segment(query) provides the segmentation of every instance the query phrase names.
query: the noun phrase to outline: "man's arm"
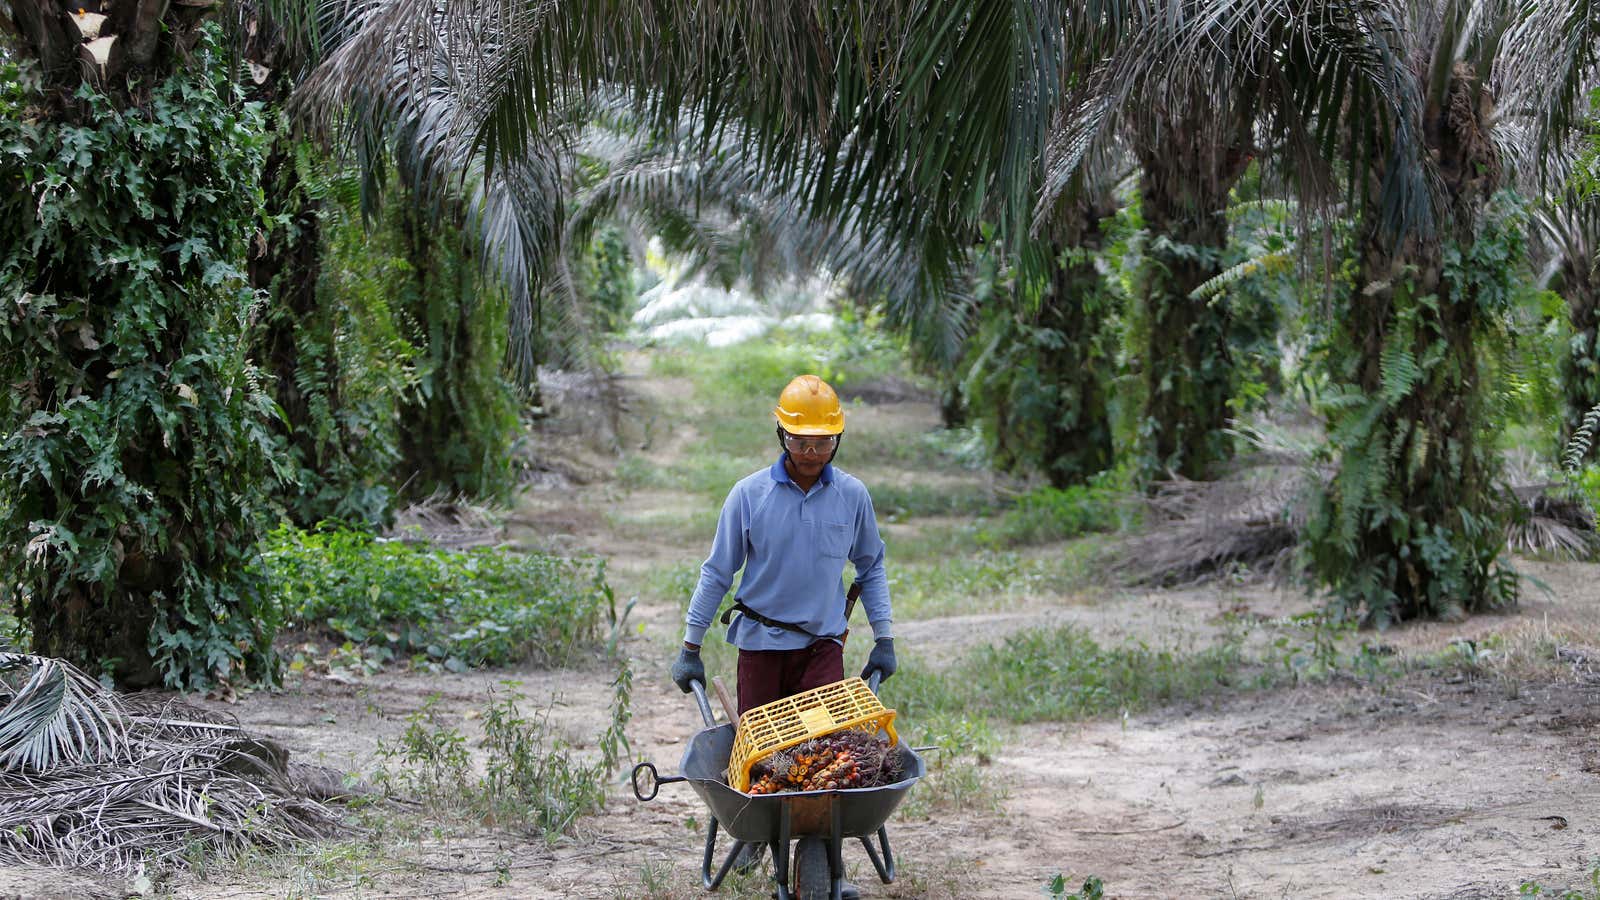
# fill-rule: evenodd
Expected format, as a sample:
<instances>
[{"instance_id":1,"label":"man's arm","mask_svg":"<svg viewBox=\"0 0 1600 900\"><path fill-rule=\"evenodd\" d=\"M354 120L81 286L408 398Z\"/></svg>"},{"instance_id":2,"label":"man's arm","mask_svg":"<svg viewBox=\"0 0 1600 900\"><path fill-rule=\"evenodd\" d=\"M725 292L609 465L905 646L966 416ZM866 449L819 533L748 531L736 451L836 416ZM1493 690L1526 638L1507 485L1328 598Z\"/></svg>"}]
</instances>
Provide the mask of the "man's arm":
<instances>
[{"instance_id":1,"label":"man's arm","mask_svg":"<svg viewBox=\"0 0 1600 900\"><path fill-rule=\"evenodd\" d=\"M856 516L856 534L851 550L851 560L857 571L855 581L862 586L861 601L873 630L874 640L892 637L892 611L884 565L885 547L878 530L871 498L863 486Z\"/></svg>"},{"instance_id":2,"label":"man's arm","mask_svg":"<svg viewBox=\"0 0 1600 900\"><path fill-rule=\"evenodd\" d=\"M697 651L734 576L745 563L745 539L744 504L737 486L726 499L719 517L716 534L710 554L702 565L700 577L690 603L686 618L685 645Z\"/></svg>"}]
</instances>

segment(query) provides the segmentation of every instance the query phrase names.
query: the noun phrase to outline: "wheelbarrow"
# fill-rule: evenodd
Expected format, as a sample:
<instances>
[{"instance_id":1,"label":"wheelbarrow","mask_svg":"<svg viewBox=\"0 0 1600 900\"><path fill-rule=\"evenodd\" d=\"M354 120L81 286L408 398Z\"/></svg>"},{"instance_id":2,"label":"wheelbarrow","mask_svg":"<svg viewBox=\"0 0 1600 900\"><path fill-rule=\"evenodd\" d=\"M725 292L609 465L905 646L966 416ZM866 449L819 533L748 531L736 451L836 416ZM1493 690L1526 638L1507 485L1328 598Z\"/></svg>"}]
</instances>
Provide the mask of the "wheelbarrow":
<instances>
[{"instance_id":1,"label":"wheelbarrow","mask_svg":"<svg viewBox=\"0 0 1600 900\"><path fill-rule=\"evenodd\" d=\"M706 727L692 738L680 760L680 776L662 777L651 762L642 762L632 769L632 787L638 801L653 800L661 785L687 781L710 810L702 860L702 880L706 890L717 890L747 845L765 846L772 853L777 900L840 900L844 874L843 845L846 838L858 838L883 883L894 882L896 869L885 823L914 784L927 773L921 756L902 741L895 745L904 777L892 784L874 787L749 795L730 787L724 780L735 738L734 724L717 725L702 682L693 680L691 687ZM713 873L719 829L726 831L733 841L718 869ZM793 854L793 887L790 882L791 841L797 842ZM880 678L875 672L868 685L876 693Z\"/></svg>"}]
</instances>

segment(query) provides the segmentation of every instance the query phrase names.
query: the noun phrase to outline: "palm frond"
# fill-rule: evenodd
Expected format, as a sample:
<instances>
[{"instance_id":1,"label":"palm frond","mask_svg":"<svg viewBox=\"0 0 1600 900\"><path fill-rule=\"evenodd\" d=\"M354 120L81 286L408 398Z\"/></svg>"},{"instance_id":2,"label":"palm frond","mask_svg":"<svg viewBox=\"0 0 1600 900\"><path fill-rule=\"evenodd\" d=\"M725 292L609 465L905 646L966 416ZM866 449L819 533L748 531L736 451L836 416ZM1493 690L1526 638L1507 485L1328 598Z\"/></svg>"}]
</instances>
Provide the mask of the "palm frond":
<instances>
[{"instance_id":1,"label":"palm frond","mask_svg":"<svg viewBox=\"0 0 1600 900\"><path fill-rule=\"evenodd\" d=\"M1571 134L1585 122L1589 94L1600 81L1600 3L1595 0L1549 0L1524 6L1525 13L1505 32L1506 57L1502 60L1503 106L1509 106L1513 114L1531 119L1534 139L1534 156L1539 162L1538 175L1541 182L1548 185L1556 174L1550 165Z\"/></svg>"},{"instance_id":2,"label":"palm frond","mask_svg":"<svg viewBox=\"0 0 1600 900\"><path fill-rule=\"evenodd\" d=\"M290 765L287 751L269 740L253 737L232 723L181 700L134 695L123 701L127 730L118 752L96 760L61 764L47 772L18 769L0 770L0 864L88 868L111 872L165 871L192 866L197 846L205 856L252 846L283 847L332 835L339 829L335 814L307 794L327 796L325 772Z\"/></svg>"},{"instance_id":3,"label":"palm frond","mask_svg":"<svg viewBox=\"0 0 1600 900\"><path fill-rule=\"evenodd\" d=\"M702 271L726 286L740 280L758 291L779 280L821 271L846 285L849 293L864 302L882 302L891 323L912 335L913 344L932 360L951 361L958 355L970 316L971 298L963 288L964 248L949 238L960 231L954 224L925 221L910 233L867 220L858 209L832 219L815 215L804 187L766 178L758 151L739 125L729 124L715 140L704 142L701 123L687 120L671 135L650 134L614 107L583 133L578 152L603 163L606 173L575 202L562 243L571 251L585 246L597 222L617 217L648 233L660 234L675 251L690 258L689 272Z\"/></svg>"},{"instance_id":4,"label":"palm frond","mask_svg":"<svg viewBox=\"0 0 1600 900\"><path fill-rule=\"evenodd\" d=\"M662 134L692 121L702 142L714 142L730 123L740 123L740 140L764 179L793 188L817 218L849 214L902 235L925 229L924 209L948 211L950 221L970 228L981 217L1009 226L1026 224L1039 150L1059 86L1065 26L1056 0L970 0L933 7L907 0L874 4L760 4L708 7L698 4L561 3L556 0L452 0L444 5L407 0L346 0L353 28L308 82L298 101L299 112L325 124L353 104L366 116L400 108L399 94L422 96L433 88L428 74L450 62L462 70L449 83L470 97L471 147L490 171L527 153L527 137L551 129L565 106L593 91L621 89L635 100L649 129ZM373 94L383 102L363 107L358 101Z\"/></svg>"},{"instance_id":5,"label":"palm frond","mask_svg":"<svg viewBox=\"0 0 1600 900\"><path fill-rule=\"evenodd\" d=\"M48 772L62 765L98 762L121 753L127 745L127 717L115 695L64 660L18 653L0 653L0 681L9 696L0 714L0 771Z\"/></svg>"}]
</instances>

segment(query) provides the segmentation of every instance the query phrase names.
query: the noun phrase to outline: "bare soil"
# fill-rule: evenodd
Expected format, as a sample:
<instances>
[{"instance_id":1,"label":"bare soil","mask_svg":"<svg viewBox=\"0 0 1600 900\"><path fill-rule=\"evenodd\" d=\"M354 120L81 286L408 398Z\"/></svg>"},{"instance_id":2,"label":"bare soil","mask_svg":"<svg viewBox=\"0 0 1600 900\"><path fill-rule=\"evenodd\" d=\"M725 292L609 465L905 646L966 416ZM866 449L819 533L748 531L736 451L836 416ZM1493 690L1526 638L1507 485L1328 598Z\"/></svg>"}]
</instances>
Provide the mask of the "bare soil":
<instances>
[{"instance_id":1,"label":"bare soil","mask_svg":"<svg viewBox=\"0 0 1600 900\"><path fill-rule=\"evenodd\" d=\"M981 771L992 803L946 804L923 816L898 815L890 827L903 877L893 885L879 885L859 848L846 848L847 863L868 896L909 898L1036 897L1053 875L1101 877L1111 897L1355 897L1468 898L1517 896L1519 883L1536 879L1548 889L1586 885L1600 840L1600 566L1524 562L1549 590L1531 587L1522 606L1509 614L1399 629L1380 636L1397 660L1441 652L1455 640L1505 636L1503 648L1482 667L1433 666L1369 683L1341 676L1295 687L1226 693L1125 718L1007 728L1005 746ZM604 809L556 844L486 828L439 827L372 857L333 865L259 861L168 882L167 888L184 897L696 897L705 811L686 786L666 786L654 803L637 804L619 778ZM602 455L589 448L581 471L535 483L510 515L512 537L520 543L602 554L620 597L640 596L627 646L636 675L630 736L635 754L672 772L699 715L665 677L681 622L677 599L649 594L645 578L661 566L697 563L710 536L662 533L645 540L617 537L607 522L703 505L705 500L662 490L622 491L604 479ZM219 706L288 746L298 757L357 774L375 769L378 742L395 740L407 716L433 695L468 733L489 689L520 691L577 740L591 740L606 722L610 672L599 660L579 669L436 675L386 673L362 679L308 677ZM1126 639L1203 645L1216 635L1223 610L1269 619L1309 610L1310 600L1290 590L1216 585L1185 590L1145 591L1095 585L1066 596L1032 596L1013 609L897 623L900 644L937 661L1020 628L1070 620L1110 644ZM118 880L73 875L59 890L33 872L0 871L0 897L118 895ZM897 400L851 410L853 427L869 427L876 414L896 428L930 429L938 419L931 403ZM768 896L759 876L725 886L734 897ZM664 461L693 447L686 435L651 449ZM648 406L652 384L635 378L630 402ZM551 454L582 435L548 436ZM1560 661L1537 648L1568 647ZM901 723L916 744L916 722Z\"/></svg>"}]
</instances>

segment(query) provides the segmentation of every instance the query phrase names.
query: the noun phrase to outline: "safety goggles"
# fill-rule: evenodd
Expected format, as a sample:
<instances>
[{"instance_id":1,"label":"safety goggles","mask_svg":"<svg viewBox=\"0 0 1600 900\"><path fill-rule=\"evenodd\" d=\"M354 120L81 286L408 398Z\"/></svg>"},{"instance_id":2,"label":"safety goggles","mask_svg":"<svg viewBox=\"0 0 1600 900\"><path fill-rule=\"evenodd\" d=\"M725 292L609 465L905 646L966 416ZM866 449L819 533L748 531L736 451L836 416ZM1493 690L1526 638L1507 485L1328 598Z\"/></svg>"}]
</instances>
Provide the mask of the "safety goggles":
<instances>
[{"instance_id":1,"label":"safety goggles","mask_svg":"<svg viewBox=\"0 0 1600 900\"><path fill-rule=\"evenodd\" d=\"M782 438L784 447L792 454L801 455L821 455L831 452L838 444L838 435L816 436L799 436L785 433Z\"/></svg>"}]
</instances>

